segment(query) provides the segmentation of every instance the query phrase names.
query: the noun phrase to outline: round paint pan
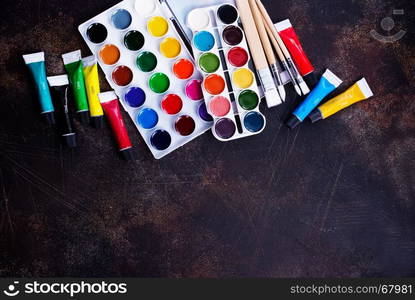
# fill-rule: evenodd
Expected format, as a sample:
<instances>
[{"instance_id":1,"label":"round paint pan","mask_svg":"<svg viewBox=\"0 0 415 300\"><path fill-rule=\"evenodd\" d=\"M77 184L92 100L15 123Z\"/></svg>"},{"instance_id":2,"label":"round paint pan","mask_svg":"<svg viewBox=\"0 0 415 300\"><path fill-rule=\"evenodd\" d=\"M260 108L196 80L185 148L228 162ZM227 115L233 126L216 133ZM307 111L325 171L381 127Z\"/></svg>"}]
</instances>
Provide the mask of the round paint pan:
<instances>
[{"instance_id":1,"label":"round paint pan","mask_svg":"<svg viewBox=\"0 0 415 300\"><path fill-rule=\"evenodd\" d=\"M212 73L216 72L219 68L220 66L220 62L219 58L216 54L209 52L202 54L199 58L198 63L202 71L206 73Z\"/></svg>"},{"instance_id":2,"label":"round paint pan","mask_svg":"<svg viewBox=\"0 0 415 300\"><path fill-rule=\"evenodd\" d=\"M239 16L239 14L236 8L233 6L229 4L225 4L225 5L220 6L217 11L217 15L220 21L225 24L230 24L234 23L238 20Z\"/></svg>"},{"instance_id":3,"label":"round paint pan","mask_svg":"<svg viewBox=\"0 0 415 300\"><path fill-rule=\"evenodd\" d=\"M211 21L208 12L205 11L201 9L194 9L188 14L187 19L187 23L188 27L194 31L199 31L209 26Z\"/></svg>"},{"instance_id":4,"label":"round paint pan","mask_svg":"<svg viewBox=\"0 0 415 300\"><path fill-rule=\"evenodd\" d=\"M120 52L119 48L115 45L111 44L104 44L99 51L99 57L102 62L107 65L112 65L116 64L119 60L121 55Z\"/></svg>"},{"instance_id":5,"label":"round paint pan","mask_svg":"<svg viewBox=\"0 0 415 300\"><path fill-rule=\"evenodd\" d=\"M181 52L181 45L179 41L175 38L171 37L166 37L160 44L160 45L159 49L161 54L167 58L176 58Z\"/></svg>"},{"instance_id":6,"label":"round paint pan","mask_svg":"<svg viewBox=\"0 0 415 300\"><path fill-rule=\"evenodd\" d=\"M229 100L225 97L221 96L216 96L210 101L209 106L210 111L214 116L219 117L223 117L229 114L229 113L231 109L231 104Z\"/></svg>"},{"instance_id":7,"label":"round paint pan","mask_svg":"<svg viewBox=\"0 0 415 300\"><path fill-rule=\"evenodd\" d=\"M177 78L182 79L182 80L189 79L194 73L194 66L192 62L190 60L182 58L183 59L179 59L174 63L173 68L173 72Z\"/></svg>"},{"instance_id":8,"label":"round paint pan","mask_svg":"<svg viewBox=\"0 0 415 300\"><path fill-rule=\"evenodd\" d=\"M127 86L132 82L133 78L133 73L129 67L122 65L116 67L113 71L111 76L112 80L116 85L121 86Z\"/></svg>"},{"instance_id":9,"label":"round paint pan","mask_svg":"<svg viewBox=\"0 0 415 300\"><path fill-rule=\"evenodd\" d=\"M128 32L127 32L124 37L124 45L128 50L135 51L139 51L144 46L145 40L144 35L140 32L136 30L132 30Z\"/></svg>"},{"instance_id":10,"label":"round paint pan","mask_svg":"<svg viewBox=\"0 0 415 300\"><path fill-rule=\"evenodd\" d=\"M158 94L162 94L166 92L169 89L170 85L170 81L168 77L168 76L163 73L156 73L152 75L149 80L149 86L152 91Z\"/></svg>"},{"instance_id":11,"label":"round paint pan","mask_svg":"<svg viewBox=\"0 0 415 300\"><path fill-rule=\"evenodd\" d=\"M199 105L198 110L198 114L201 119L206 122L213 122L214 119L213 118L209 113L207 110L206 104L207 103L203 102Z\"/></svg>"},{"instance_id":12,"label":"round paint pan","mask_svg":"<svg viewBox=\"0 0 415 300\"><path fill-rule=\"evenodd\" d=\"M124 100L126 104L130 107L134 108L138 108L145 104L146 99L146 95L142 88L136 87L131 87L125 92L124 96Z\"/></svg>"},{"instance_id":13,"label":"round paint pan","mask_svg":"<svg viewBox=\"0 0 415 300\"><path fill-rule=\"evenodd\" d=\"M107 39L108 35L108 31L106 27L103 24L99 23L92 23L88 28L86 32L86 34L88 38L92 43L96 44L100 44L104 42Z\"/></svg>"},{"instance_id":14,"label":"round paint pan","mask_svg":"<svg viewBox=\"0 0 415 300\"><path fill-rule=\"evenodd\" d=\"M114 27L119 30L125 30L130 27L130 26L132 22L132 17L128 10L124 9L117 9L112 13L111 18L111 22Z\"/></svg>"},{"instance_id":15,"label":"round paint pan","mask_svg":"<svg viewBox=\"0 0 415 300\"><path fill-rule=\"evenodd\" d=\"M204 79L204 87L207 92L212 95L218 95L222 93L225 89L225 81L222 76L215 74L211 74Z\"/></svg>"},{"instance_id":16,"label":"round paint pan","mask_svg":"<svg viewBox=\"0 0 415 300\"><path fill-rule=\"evenodd\" d=\"M156 111L150 108L143 108L138 114L136 118L136 121L138 125L144 129L152 129L158 124L159 118L159 117Z\"/></svg>"},{"instance_id":17,"label":"round paint pan","mask_svg":"<svg viewBox=\"0 0 415 300\"><path fill-rule=\"evenodd\" d=\"M213 35L213 34L208 31L201 31L197 33L196 33L193 39L193 43L196 48L200 51L204 52L209 51L214 47L215 43L215 39Z\"/></svg>"},{"instance_id":18,"label":"round paint pan","mask_svg":"<svg viewBox=\"0 0 415 300\"><path fill-rule=\"evenodd\" d=\"M154 70L157 66L158 62L157 63L157 58L152 52L146 51L142 51L144 52L139 53L136 60L136 64L139 69L143 72L150 72Z\"/></svg>"},{"instance_id":19,"label":"round paint pan","mask_svg":"<svg viewBox=\"0 0 415 300\"><path fill-rule=\"evenodd\" d=\"M255 111L252 111L245 115L243 123L244 123L244 127L249 131L255 133L260 132L265 126L265 120L264 116L259 113Z\"/></svg>"},{"instance_id":20,"label":"round paint pan","mask_svg":"<svg viewBox=\"0 0 415 300\"><path fill-rule=\"evenodd\" d=\"M259 99L260 101L258 94L252 90L244 90L242 91L241 91L238 97L238 102L241 107L245 110L253 110L258 107L259 103Z\"/></svg>"},{"instance_id":21,"label":"round paint pan","mask_svg":"<svg viewBox=\"0 0 415 300\"><path fill-rule=\"evenodd\" d=\"M228 52L227 56L229 63L235 67L242 67L246 65L248 63L249 59L249 55L247 51L243 48L239 47L232 47Z\"/></svg>"},{"instance_id":22,"label":"round paint pan","mask_svg":"<svg viewBox=\"0 0 415 300\"><path fill-rule=\"evenodd\" d=\"M236 131L236 127L235 122L228 118L222 118L217 121L214 126L214 131L215 133L220 139L227 140L231 138L235 135Z\"/></svg>"},{"instance_id":23,"label":"round paint pan","mask_svg":"<svg viewBox=\"0 0 415 300\"><path fill-rule=\"evenodd\" d=\"M246 89L252 86L253 83L255 78L253 72L247 68L240 68L233 72L232 77L232 81L238 88L242 89Z\"/></svg>"},{"instance_id":24,"label":"round paint pan","mask_svg":"<svg viewBox=\"0 0 415 300\"><path fill-rule=\"evenodd\" d=\"M163 99L161 103L162 110L166 113L170 115L174 115L179 114L183 107L183 102L181 98L181 97L175 94L167 94Z\"/></svg>"},{"instance_id":25,"label":"round paint pan","mask_svg":"<svg viewBox=\"0 0 415 300\"><path fill-rule=\"evenodd\" d=\"M241 28L238 27L233 25L230 25L225 28L222 33L222 37L226 44L230 45L231 46L235 46L241 43L243 39L243 33L241 29Z\"/></svg>"},{"instance_id":26,"label":"round paint pan","mask_svg":"<svg viewBox=\"0 0 415 300\"><path fill-rule=\"evenodd\" d=\"M190 80L186 85L185 90L186 96L190 99L194 101L199 101L203 99L202 82L203 81L196 79L192 79L194 80Z\"/></svg>"},{"instance_id":27,"label":"round paint pan","mask_svg":"<svg viewBox=\"0 0 415 300\"><path fill-rule=\"evenodd\" d=\"M194 120L191 116L185 115L183 115L178 118L175 123L175 128L178 133L182 136L187 136L191 135L195 131L196 125L195 121Z\"/></svg>"},{"instance_id":28,"label":"round paint pan","mask_svg":"<svg viewBox=\"0 0 415 300\"><path fill-rule=\"evenodd\" d=\"M140 15L144 16L148 16L152 14L155 10L156 8L156 4L155 0L136 0L134 5L136 12Z\"/></svg>"},{"instance_id":29,"label":"round paint pan","mask_svg":"<svg viewBox=\"0 0 415 300\"><path fill-rule=\"evenodd\" d=\"M171 140L171 136L167 131L163 130L157 130L151 135L150 140L151 144L156 150L163 151L169 148L171 144L172 138Z\"/></svg>"},{"instance_id":30,"label":"round paint pan","mask_svg":"<svg viewBox=\"0 0 415 300\"><path fill-rule=\"evenodd\" d=\"M168 33L169 27L167 20L163 17L159 16L154 16L149 19L147 23L147 29L150 34L155 37L162 37Z\"/></svg>"}]
</instances>

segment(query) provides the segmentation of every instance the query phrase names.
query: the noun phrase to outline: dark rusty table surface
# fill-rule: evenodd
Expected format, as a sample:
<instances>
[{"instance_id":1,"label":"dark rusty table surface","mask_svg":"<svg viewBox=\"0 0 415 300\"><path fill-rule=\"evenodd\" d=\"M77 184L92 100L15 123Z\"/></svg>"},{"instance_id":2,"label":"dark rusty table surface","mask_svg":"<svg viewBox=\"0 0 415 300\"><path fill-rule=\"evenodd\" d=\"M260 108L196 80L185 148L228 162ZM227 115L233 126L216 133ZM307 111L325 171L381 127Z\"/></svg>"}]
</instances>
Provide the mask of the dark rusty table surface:
<instances>
[{"instance_id":1,"label":"dark rusty table surface","mask_svg":"<svg viewBox=\"0 0 415 300\"><path fill-rule=\"evenodd\" d=\"M97 130L76 123L80 147L72 151L62 147L55 131L40 120L34 86L20 55L38 50L46 51L49 76L64 73L60 54L81 48L85 54L90 53L76 29L79 24L117 3L109 0L69 1L4 0L1 13L0 60L1 77L0 158L0 276L129 276L152 277L346 277L415 276L415 116L414 82L415 66L415 9L413 1L292 0L288 1L264 1L275 21L290 17L319 75L328 67L345 80L340 92L365 75L376 95L373 99L356 105L326 120L312 125L307 122L294 131L288 130L281 122L301 100L292 96L287 104L265 111L269 123L264 133L255 137L227 143L217 142L209 132L162 160L154 160L127 116L129 132L135 144L135 161L127 163L118 158L109 128ZM385 35L380 22L387 17L392 17L396 24L389 34L405 30L406 34L401 40L388 44L377 41L369 33L373 29ZM404 9L404 15L393 15L393 9Z\"/></svg>"}]
</instances>

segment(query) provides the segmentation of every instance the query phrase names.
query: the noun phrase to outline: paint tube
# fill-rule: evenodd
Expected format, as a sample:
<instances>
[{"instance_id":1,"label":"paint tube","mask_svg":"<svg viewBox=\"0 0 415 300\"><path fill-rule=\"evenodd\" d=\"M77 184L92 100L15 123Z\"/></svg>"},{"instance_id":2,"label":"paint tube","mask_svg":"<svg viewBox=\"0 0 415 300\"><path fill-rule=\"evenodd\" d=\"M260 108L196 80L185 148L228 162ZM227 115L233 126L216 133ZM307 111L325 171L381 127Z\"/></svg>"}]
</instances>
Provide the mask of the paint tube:
<instances>
[{"instance_id":1,"label":"paint tube","mask_svg":"<svg viewBox=\"0 0 415 300\"><path fill-rule=\"evenodd\" d=\"M103 110L99 100L98 95L100 92L100 87L97 61L96 57L93 55L82 59L83 67L83 72L85 80L85 84L87 93L90 115L92 119L92 123L95 128L102 128L103 116Z\"/></svg>"},{"instance_id":2,"label":"paint tube","mask_svg":"<svg viewBox=\"0 0 415 300\"><path fill-rule=\"evenodd\" d=\"M283 21L275 24L275 26L281 38L291 54L296 65L301 75L305 76L313 72L314 68L307 56L297 35L289 19Z\"/></svg>"},{"instance_id":3,"label":"paint tube","mask_svg":"<svg viewBox=\"0 0 415 300\"><path fill-rule=\"evenodd\" d=\"M70 115L68 107L68 98L69 80L67 75L56 76L48 77L47 79L52 90L55 102L58 115L58 125L60 133L63 139L68 147L73 148L77 146L76 137L76 133L74 132L71 115Z\"/></svg>"},{"instance_id":4,"label":"paint tube","mask_svg":"<svg viewBox=\"0 0 415 300\"><path fill-rule=\"evenodd\" d=\"M108 91L110 92L105 92L98 95L103 109L112 129L115 138L119 148L121 154L125 160L132 160L132 145L127 131L126 126L122 117L119 103L118 98L114 91Z\"/></svg>"},{"instance_id":5,"label":"paint tube","mask_svg":"<svg viewBox=\"0 0 415 300\"><path fill-rule=\"evenodd\" d=\"M89 120L89 111L83 73L83 67L81 59L81 52L82 51L78 50L73 52L62 55L62 56L66 71L67 71L70 83L72 85L72 89L75 100L76 111L79 116L82 123L88 124Z\"/></svg>"},{"instance_id":6,"label":"paint tube","mask_svg":"<svg viewBox=\"0 0 415 300\"><path fill-rule=\"evenodd\" d=\"M287 126L293 129L303 122L308 115L313 111L324 98L338 87L342 82L340 79L329 70L327 69L317 85L313 90L301 104L297 107L292 116L287 123Z\"/></svg>"},{"instance_id":7,"label":"paint tube","mask_svg":"<svg viewBox=\"0 0 415 300\"><path fill-rule=\"evenodd\" d=\"M312 112L309 117L313 123L314 123L322 119L325 119L346 108L356 103L367 99L373 96L373 93L368 84L365 78L363 78L356 83L343 93L325 103Z\"/></svg>"},{"instance_id":8,"label":"paint tube","mask_svg":"<svg viewBox=\"0 0 415 300\"><path fill-rule=\"evenodd\" d=\"M35 82L40 104L41 109L41 113L45 118L48 124L55 124L54 112L54 108L46 76L45 56L44 52L40 52L31 54L23 55L23 59L30 70L32 75Z\"/></svg>"}]
</instances>

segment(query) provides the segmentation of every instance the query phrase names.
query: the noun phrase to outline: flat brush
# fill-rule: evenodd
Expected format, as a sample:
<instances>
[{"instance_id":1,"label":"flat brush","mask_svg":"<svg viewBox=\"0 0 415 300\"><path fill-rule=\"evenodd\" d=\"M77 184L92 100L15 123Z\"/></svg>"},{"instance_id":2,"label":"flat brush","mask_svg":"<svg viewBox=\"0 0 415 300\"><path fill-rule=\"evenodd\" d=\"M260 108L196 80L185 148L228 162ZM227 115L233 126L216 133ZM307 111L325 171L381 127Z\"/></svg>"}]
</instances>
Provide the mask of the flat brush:
<instances>
[{"instance_id":1,"label":"flat brush","mask_svg":"<svg viewBox=\"0 0 415 300\"><path fill-rule=\"evenodd\" d=\"M279 66L277 65L277 61L270 41L267 34L263 21L262 16L257 5L255 0L249 0L249 2L251 9L256 25L266 56L272 72L276 81L278 90L280 96L282 101L285 101L286 95L285 88L281 81Z\"/></svg>"},{"instance_id":2,"label":"flat brush","mask_svg":"<svg viewBox=\"0 0 415 300\"><path fill-rule=\"evenodd\" d=\"M274 26L274 25L266 9L260 0L256 0L258 7L260 10L267 28L268 34L272 35L276 41L277 45L279 46L283 53L284 59L280 58L284 66L287 70L295 87L297 94L301 95L302 94L307 95L310 91L307 85L304 81L293 62L290 54Z\"/></svg>"},{"instance_id":3,"label":"flat brush","mask_svg":"<svg viewBox=\"0 0 415 300\"><path fill-rule=\"evenodd\" d=\"M268 25L267 23L264 23L266 29L272 43L279 57L284 68L286 69L292 83L298 95L302 95L301 89L300 88L297 83L293 73L291 69L289 67L287 61L280 48L276 40L272 34L271 30Z\"/></svg>"},{"instance_id":4,"label":"flat brush","mask_svg":"<svg viewBox=\"0 0 415 300\"><path fill-rule=\"evenodd\" d=\"M281 100L276 87L274 81L271 71L269 69L267 59L264 53L261 43L252 14L250 6L247 0L236 0L237 7L240 13L240 17L245 31L245 34L257 72L259 78L264 91L266 101L268 107L272 107L281 104Z\"/></svg>"}]
</instances>

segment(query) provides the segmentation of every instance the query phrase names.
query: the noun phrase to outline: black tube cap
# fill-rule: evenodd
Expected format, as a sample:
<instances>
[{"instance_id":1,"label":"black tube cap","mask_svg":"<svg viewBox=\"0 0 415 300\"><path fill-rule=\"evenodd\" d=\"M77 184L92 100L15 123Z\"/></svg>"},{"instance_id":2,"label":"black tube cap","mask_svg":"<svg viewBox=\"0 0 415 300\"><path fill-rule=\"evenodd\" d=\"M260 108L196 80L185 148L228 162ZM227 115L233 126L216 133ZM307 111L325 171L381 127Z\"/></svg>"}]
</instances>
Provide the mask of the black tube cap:
<instances>
[{"instance_id":1,"label":"black tube cap","mask_svg":"<svg viewBox=\"0 0 415 300\"><path fill-rule=\"evenodd\" d=\"M77 113L79 117L80 122L85 125L88 125L90 120L89 115L89 111L84 111L80 112L77 112Z\"/></svg>"},{"instance_id":2,"label":"black tube cap","mask_svg":"<svg viewBox=\"0 0 415 300\"><path fill-rule=\"evenodd\" d=\"M99 116L95 117L91 117L91 123L94 128L98 129L102 129L103 125L103 116Z\"/></svg>"},{"instance_id":3,"label":"black tube cap","mask_svg":"<svg viewBox=\"0 0 415 300\"><path fill-rule=\"evenodd\" d=\"M54 112L48 112L43 114L42 114L44 118L47 123L47 124L52 125L56 124L56 122Z\"/></svg>"},{"instance_id":4,"label":"black tube cap","mask_svg":"<svg viewBox=\"0 0 415 300\"><path fill-rule=\"evenodd\" d=\"M301 125L301 121L294 115L292 115L286 124L290 129L293 129L296 128L300 123Z\"/></svg>"},{"instance_id":5,"label":"black tube cap","mask_svg":"<svg viewBox=\"0 0 415 300\"><path fill-rule=\"evenodd\" d=\"M317 77L314 71L312 73L308 74L305 77L304 75L304 79L308 86L311 86L309 87L314 88L317 84L319 79Z\"/></svg>"},{"instance_id":6,"label":"black tube cap","mask_svg":"<svg viewBox=\"0 0 415 300\"><path fill-rule=\"evenodd\" d=\"M76 134L74 133L71 134L63 135L63 137L67 146L70 148L74 148L78 146L77 145Z\"/></svg>"},{"instance_id":7,"label":"black tube cap","mask_svg":"<svg viewBox=\"0 0 415 300\"><path fill-rule=\"evenodd\" d=\"M309 119L310 119L312 123L314 123L322 119L322 117L321 112L317 109L316 109L309 115Z\"/></svg>"},{"instance_id":8,"label":"black tube cap","mask_svg":"<svg viewBox=\"0 0 415 300\"><path fill-rule=\"evenodd\" d=\"M120 151L121 155L122 156L124 160L129 161L133 160L132 149L133 148L128 148Z\"/></svg>"}]
</instances>

